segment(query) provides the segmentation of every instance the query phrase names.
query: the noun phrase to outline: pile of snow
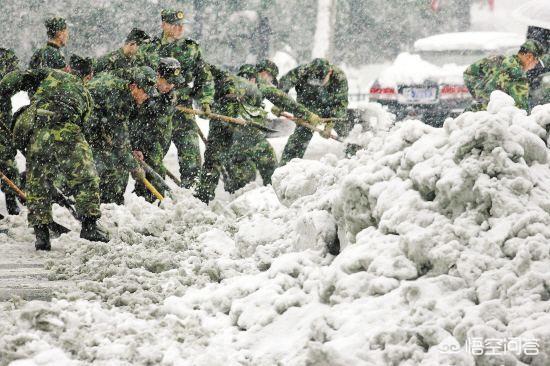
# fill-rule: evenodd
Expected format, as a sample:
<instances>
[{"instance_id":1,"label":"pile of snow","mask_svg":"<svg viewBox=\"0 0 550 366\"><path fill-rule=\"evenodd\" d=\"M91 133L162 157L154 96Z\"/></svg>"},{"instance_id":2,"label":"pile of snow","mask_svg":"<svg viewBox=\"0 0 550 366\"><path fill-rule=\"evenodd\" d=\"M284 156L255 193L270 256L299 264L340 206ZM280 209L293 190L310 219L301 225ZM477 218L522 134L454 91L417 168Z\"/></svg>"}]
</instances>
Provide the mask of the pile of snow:
<instances>
[{"instance_id":1,"label":"pile of snow","mask_svg":"<svg viewBox=\"0 0 550 366\"><path fill-rule=\"evenodd\" d=\"M448 33L436 35L417 40L414 44L415 51L455 51L459 50L478 51L493 51L514 48L518 48L525 40L525 36L519 34L507 32L458 32L454 33Z\"/></svg>"},{"instance_id":2,"label":"pile of snow","mask_svg":"<svg viewBox=\"0 0 550 366\"><path fill-rule=\"evenodd\" d=\"M17 302L3 304L0 320L0 360L4 364L17 359L27 360L14 365L70 364L71 360L92 364L225 365L549 365L550 358L550 170L548 166L547 127L550 123L550 105L536 107L530 116L515 107L512 98L495 91L487 112L466 113L436 129L411 119L392 125L394 117L374 108L371 121L354 132L356 140L367 144L354 159L340 160L331 154L319 161L295 160L274 172L273 187L245 188L221 211L204 206L184 190L157 208L132 195L126 195L126 206L104 205L102 221L114 238L109 244L90 243L71 233L53 241L54 249L66 251L65 259L48 264L54 277L77 280L78 289L62 293L50 302ZM506 352L473 354L471 345L495 340L519 346ZM337 257L327 254L327 247L339 245L343 249ZM13 219L16 231L25 231L24 218ZM27 232L23 244L33 248Z\"/></svg>"},{"instance_id":3,"label":"pile of snow","mask_svg":"<svg viewBox=\"0 0 550 366\"><path fill-rule=\"evenodd\" d=\"M427 80L431 80L439 83L458 84L463 84L463 73L468 65L446 64L442 66L438 66L422 59L420 55L407 53L406 52L398 55L393 64L382 72L378 80L381 86L386 87L396 87L400 85L420 84Z\"/></svg>"}]
</instances>

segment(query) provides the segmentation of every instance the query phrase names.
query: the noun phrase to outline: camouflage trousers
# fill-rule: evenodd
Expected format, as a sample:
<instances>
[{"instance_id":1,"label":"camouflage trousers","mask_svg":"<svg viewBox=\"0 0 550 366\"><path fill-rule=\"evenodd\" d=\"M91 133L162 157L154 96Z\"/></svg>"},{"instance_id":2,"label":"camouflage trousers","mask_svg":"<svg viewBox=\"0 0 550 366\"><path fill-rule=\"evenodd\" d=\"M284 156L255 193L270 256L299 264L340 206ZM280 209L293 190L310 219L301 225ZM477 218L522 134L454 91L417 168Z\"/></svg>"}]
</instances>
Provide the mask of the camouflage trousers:
<instances>
[{"instance_id":1,"label":"camouflage trousers","mask_svg":"<svg viewBox=\"0 0 550 366\"><path fill-rule=\"evenodd\" d=\"M95 150L93 151L96 168L100 179L99 184L100 197L101 203L113 203L123 205L124 203L124 195L129 179L129 171L121 168L124 164L124 159L120 157L118 153L108 150Z\"/></svg>"},{"instance_id":2,"label":"camouflage trousers","mask_svg":"<svg viewBox=\"0 0 550 366\"><path fill-rule=\"evenodd\" d=\"M35 126L27 153L27 205L29 210L28 219L30 225L48 224L53 221L51 208L55 182L62 178L68 194L74 196L76 211L80 218L100 218L100 210L99 181L91 150L80 129L73 121L53 123L46 121L41 121ZM44 118L37 116L37 121Z\"/></svg>"},{"instance_id":3,"label":"camouflage trousers","mask_svg":"<svg viewBox=\"0 0 550 366\"><path fill-rule=\"evenodd\" d=\"M227 126L223 122L211 121L209 130L208 139L204 156L204 163L200 175L199 183L196 190L196 196L202 201L207 203L214 198L216 188L221 174L225 168L225 163L228 159L229 153L232 144L233 136L233 129Z\"/></svg>"},{"instance_id":4,"label":"camouflage trousers","mask_svg":"<svg viewBox=\"0 0 550 366\"><path fill-rule=\"evenodd\" d=\"M256 179L256 171L260 172L264 185L271 184L271 178L273 173L277 166L277 158L274 150L267 140L264 134L253 128L239 128L235 133L232 146L229 153L230 158L226 160L226 166L229 180L226 184L226 190L232 193L243 187Z\"/></svg>"},{"instance_id":5,"label":"camouflage trousers","mask_svg":"<svg viewBox=\"0 0 550 366\"><path fill-rule=\"evenodd\" d=\"M199 140L197 133L197 127L194 116L182 113L178 111L173 117L173 126L172 139L177 149L180 174L183 188L190 188L196 181L198 177L201 165L201 160ZM186 107L192 108L190 103L189 103Z\"/></svg>"},{"instance_id":6,"label":"camouflage trousers","mask_svg":"<svg viewBox=\"0 0 550 366\"><path fill-rule=\"evenodd\" d=\"M303 158L309 144L313 136L313 132L308 128L301 126L296 126L295 130L288 140L283 151L280 164L282 166L284 165L294 158ZM334 129L339 135L344 137L348 135L352 127L347 122L335 123Z\"/></svg>"}]
</instances>

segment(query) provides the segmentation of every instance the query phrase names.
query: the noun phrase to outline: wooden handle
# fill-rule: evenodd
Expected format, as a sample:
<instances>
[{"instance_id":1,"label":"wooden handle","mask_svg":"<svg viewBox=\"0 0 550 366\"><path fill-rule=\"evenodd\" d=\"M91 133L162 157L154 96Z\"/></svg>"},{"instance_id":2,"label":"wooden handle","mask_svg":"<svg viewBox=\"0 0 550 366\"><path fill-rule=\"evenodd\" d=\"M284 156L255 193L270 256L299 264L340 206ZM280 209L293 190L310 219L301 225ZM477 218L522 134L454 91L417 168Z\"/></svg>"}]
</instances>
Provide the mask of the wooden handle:
<instances>
[{"instance_id":1,"label":"wooden handle","mask_svg":"<svg viewBox=\"0 0 550 366\"><path fill-rule=\"evenodd\" d=\"M163 195L145 178L143 178L142 182L145 186L159 201L163 201L164 199Z\"/></svg>"},{"instance_id":2,"label":"wooden handle","mask_svg":"<svg viewBox=\"0 0 550 366\"><path fill-rule=\"evenodd\" d=\"M0 172L0 177L3 181L7 183L10 188L16 193L23 202L26 201L26 195L22 190L17 187L14 182L9 179L3 172Z\"/></svg>"}]
</instances>

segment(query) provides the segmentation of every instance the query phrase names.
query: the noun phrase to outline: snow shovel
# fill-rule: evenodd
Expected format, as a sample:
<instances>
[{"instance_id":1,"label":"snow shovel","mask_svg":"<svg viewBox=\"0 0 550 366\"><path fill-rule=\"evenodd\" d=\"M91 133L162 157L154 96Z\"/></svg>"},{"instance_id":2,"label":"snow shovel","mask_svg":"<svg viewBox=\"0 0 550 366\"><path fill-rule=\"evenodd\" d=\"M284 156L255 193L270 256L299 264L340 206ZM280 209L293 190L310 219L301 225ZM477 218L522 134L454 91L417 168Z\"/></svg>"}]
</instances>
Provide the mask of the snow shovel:
<instances>
[{"instance_id":1,"label":"snow shovel","mask_svg":"<svg viewBox=\"0 0 550 366\"><path fill-rule=\"evenodd\" d=\"M320 133L322 135L325 131L321 129L300 118L294 116L283 111L282 116L283 116L293 121L298 125L305 127L311 130L312 131ZM331 134L329 137L330 138L343 143L345 141L344 140L337 136L335 136ZM335 119L323 119L323 121L327 122L331 122L337 120Z\"/></svg>"},{"instance_id":2,"label":"snow shovel","mask_svg":"<svg viewBox=\"0 0 550 366\"><path fill-rule=\"evenodd\" d=\"M279 132L272 129L262 125L262 124L252 121L221 115L213 113L208 113L201 111L181 106L175 107L180 111L184 113L196 115L205 117L209 119L217 120L233 124L244 126L250 126L258 129L264 132L271 133Z\"/></svg>"},{"instance_id":3,"label":"snow shovel","mask_svg":"<svg viewBox=\"0 0 550 366\"><path fill-rule=\"evenodd\" d=\"M0 170L0 179L4 181L18 196L22 203L26 202L26 194L11 180ZM54 198L56 202L65 207L66 207L75 218L78 219L75 209L72 207L67 198L66 198L60 193L56 190L57 194ZM54 221L48 225L49 230L55 235L58 236L62 234L70 232L71 230L64 226ZM61 196L65 199L60 200L58 196Z\"/></svg>"}]
</instances>

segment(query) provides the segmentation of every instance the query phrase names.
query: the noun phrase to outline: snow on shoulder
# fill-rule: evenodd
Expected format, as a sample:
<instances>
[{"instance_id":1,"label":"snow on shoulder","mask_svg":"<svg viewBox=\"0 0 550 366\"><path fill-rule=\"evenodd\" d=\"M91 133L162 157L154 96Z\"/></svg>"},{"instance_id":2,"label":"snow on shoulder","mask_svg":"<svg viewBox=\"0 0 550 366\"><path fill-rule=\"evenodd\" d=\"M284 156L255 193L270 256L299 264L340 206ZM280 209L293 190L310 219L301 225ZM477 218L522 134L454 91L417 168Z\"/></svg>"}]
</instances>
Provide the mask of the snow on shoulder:
<instances>
[{"instance_id":1,"label":"snow on shoulder","mask_svg":"<svg viewBox=\"0 0 550 366\"><path fill-rule=\"evenodd\" d=\"M390 125L394 118L373 107L372 116L381 119L362 130L365 147L354 159L338 160L334 155L315 162L296 159L274 173L273 186L243 191L227 209L228 213L216 213L183 190L157 208L134 196L127 196L126 206L103 205L104 220L114 239L109 243L88 243L73 232L53 242L68 253L64 258L51 264L53 275L79 281L78 290L61 294L51 302L13 302L3 306L0 321L0 360L28 360L28 364L49 365L43 352L55 349L55 358L71 358L84 364L239 365L380 365L547 365L550 358L550 312L550 171L547 146L550 105L537 106L528 117L506 94L494 92L488 111L462 114L438 129L412 119ZM492 342L515 348L479 354L479 348ZM326 253L328 245L342 247L337 258Z\"/></svg>"},{"instance_id":2,"label":"snow on shoulder","mask_svg":"<svg viewBox=\"0 0 550 366\"><path fill-rule=\"evenodd\" d=\"M525 36L514 33L502 32L457 32L455 33L448 33L436 35L417 40L414 45L415 51L455 51L459 50L480 51L489 51L504 50L512 48L518 48L525 40Z\"/></svg>"}]
</instances>

